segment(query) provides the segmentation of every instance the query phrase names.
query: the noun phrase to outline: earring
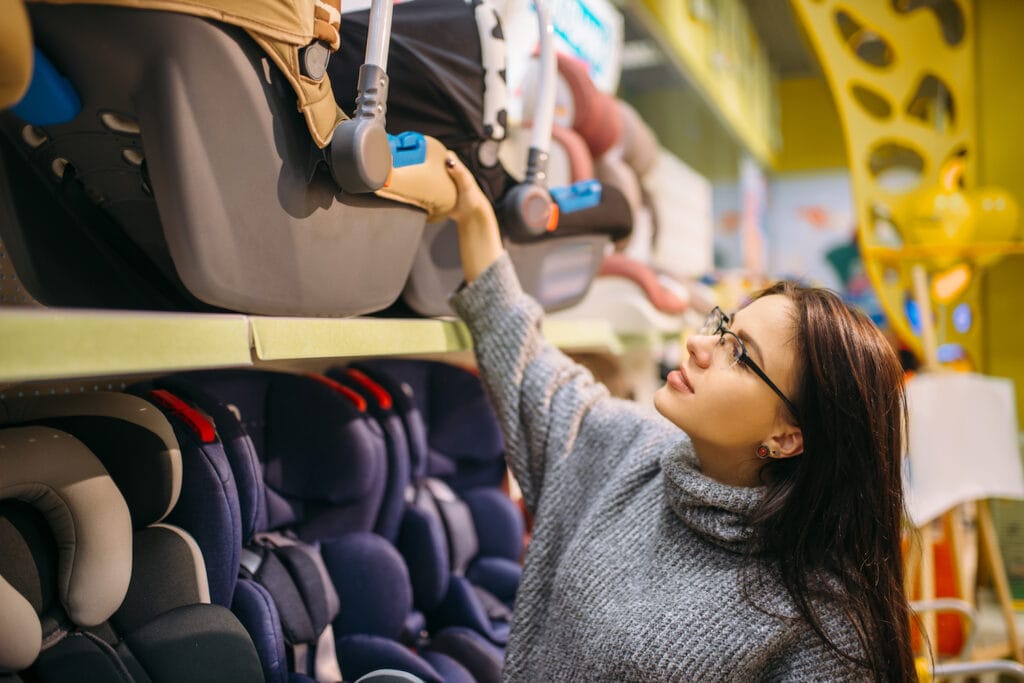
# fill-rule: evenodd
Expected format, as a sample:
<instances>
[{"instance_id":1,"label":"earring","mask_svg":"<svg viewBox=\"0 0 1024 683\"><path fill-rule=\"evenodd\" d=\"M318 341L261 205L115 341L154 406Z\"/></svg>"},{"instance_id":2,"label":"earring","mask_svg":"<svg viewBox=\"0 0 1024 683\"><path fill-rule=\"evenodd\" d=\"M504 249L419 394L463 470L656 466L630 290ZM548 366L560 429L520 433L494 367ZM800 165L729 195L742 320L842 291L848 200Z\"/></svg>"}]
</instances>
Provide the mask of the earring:
<instances>
[{"instance_id":1,"label":"earring","mask_svg":"<svg viewBox=\"0 0 1024 683\"><path fill-rule=\"evenodd\" d=\"M777 455L777 450L771 450L766 444L761 444L756 450L756 454L759 459L764 459L770 456L775 457L773 456Z\"/></svg>"}]
</instances>

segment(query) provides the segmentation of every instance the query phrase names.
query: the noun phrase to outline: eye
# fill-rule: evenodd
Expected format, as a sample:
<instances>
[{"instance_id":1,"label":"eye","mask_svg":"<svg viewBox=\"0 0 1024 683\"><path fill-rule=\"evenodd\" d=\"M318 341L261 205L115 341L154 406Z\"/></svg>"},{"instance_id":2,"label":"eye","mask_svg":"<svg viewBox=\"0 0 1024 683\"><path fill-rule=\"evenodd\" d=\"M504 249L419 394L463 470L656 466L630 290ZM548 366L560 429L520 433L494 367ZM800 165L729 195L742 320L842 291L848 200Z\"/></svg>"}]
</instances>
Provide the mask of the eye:
<instances>
[{"instance_id":1,"label":"eye","mask_svg":"<svg viewBox=\"0 0 1024 683\"><path fill-rule=\"evenodd\" d=\"M738 363L742 357L743 353L743 350L738 340L730 335L723 335L723 342L728 341L730 357L733 364Z\"/></svg>"}]
</instances>

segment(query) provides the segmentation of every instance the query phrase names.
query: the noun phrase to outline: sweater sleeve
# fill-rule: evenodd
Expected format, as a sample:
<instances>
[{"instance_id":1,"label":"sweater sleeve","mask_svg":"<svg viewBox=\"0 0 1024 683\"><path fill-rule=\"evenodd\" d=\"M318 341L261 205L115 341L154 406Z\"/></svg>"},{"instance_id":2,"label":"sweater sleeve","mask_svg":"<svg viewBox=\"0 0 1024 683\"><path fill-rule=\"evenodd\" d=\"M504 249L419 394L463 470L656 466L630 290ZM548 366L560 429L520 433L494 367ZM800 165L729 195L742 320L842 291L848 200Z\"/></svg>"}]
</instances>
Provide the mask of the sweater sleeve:
<instances>
[{"instance_id":1,"label":"sweater sleeve","mask_svg":"<svg viewBox=\"0 0 1024 683\"><path fill-rule=\"evenodd\" d=\"M541 333L542 310L538 303L523 292L506 251L500 258L475 280L451 298L451 304L470 329L481 377L496 410L506 441L506 459L522 490L525 503L531 511L536 511L546 473L550 466L569 455L587 413L595 404L604 403L613 410L618 402L610 398L605 387L596 381L588 370L570 359L545 341ZM578 476L586 477L586 472L601 469L577 462L574 467ZM634 411L621 410L623 421L637 420ZM589 452L574 457L601 458L603 453Z\"/></svg>"}]
</instances>

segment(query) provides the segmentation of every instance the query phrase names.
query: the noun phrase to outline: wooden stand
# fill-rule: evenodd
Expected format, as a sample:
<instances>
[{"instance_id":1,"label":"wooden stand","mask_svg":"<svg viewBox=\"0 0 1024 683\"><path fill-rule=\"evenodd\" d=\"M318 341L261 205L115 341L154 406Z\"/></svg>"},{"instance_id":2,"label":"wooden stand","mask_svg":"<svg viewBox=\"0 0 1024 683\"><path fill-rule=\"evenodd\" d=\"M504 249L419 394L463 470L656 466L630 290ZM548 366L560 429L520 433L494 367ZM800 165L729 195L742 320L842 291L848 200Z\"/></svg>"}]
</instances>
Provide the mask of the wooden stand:
<instances>
[{"instance_id":1,"label":"wooden stand","mask_svg":"<svg viewBox=\"0 0 1024 683\"><path fill-rule=\"evenodd\" d=\"M978 543L991 569L994 586L1006 626L1007 643L996 652L986 652L982 658L999 657L1009 655L1019 662L1024 663L1024 655L1018 634L1009 583L991 514L989 500L977 500ZM925 601L936 598L934 554L935 538L934 521L917 529L920 543L913 543L909 549L906 563L908 596L916 582L920 587L920 598ZM924 371L938 371L937 344L930 302L928 276L924 266L919 264L913 270L914 295L920 312L923 344L925 355ZM975 605L974 585L969 585L963 563L963 554L966 550L960 518L961 507L957 506L943 514L940 523L947 529L957 590L957 597ZM925 633L933 648L937 643L937 619L934 613L922 615Z\"/></svg>"}]
</instances>

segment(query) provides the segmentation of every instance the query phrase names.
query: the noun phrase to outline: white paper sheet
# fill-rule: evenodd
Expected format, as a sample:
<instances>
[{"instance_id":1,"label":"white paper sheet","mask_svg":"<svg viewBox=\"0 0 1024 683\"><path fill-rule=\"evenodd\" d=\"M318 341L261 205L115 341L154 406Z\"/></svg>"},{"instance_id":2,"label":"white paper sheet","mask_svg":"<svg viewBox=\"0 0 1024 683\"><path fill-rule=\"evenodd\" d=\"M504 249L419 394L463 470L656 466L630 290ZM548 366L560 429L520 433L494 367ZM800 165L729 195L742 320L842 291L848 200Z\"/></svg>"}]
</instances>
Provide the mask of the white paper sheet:
<instances>
[{"instance_id":1,"label":"white paper sheet","mask_svg":"<svg viewBox=\"0 0 1024 683\"><path fill-rule=\"evenodd\" d=\"M1010 380L969 373L941 373L916 375L907 385L909 421L908 459L905 478L908 512L914 524L920 527L961 502L988 498L1024 498L1024 475L1021 464L1014 387Z\"/></svg>"}]
</instances>

